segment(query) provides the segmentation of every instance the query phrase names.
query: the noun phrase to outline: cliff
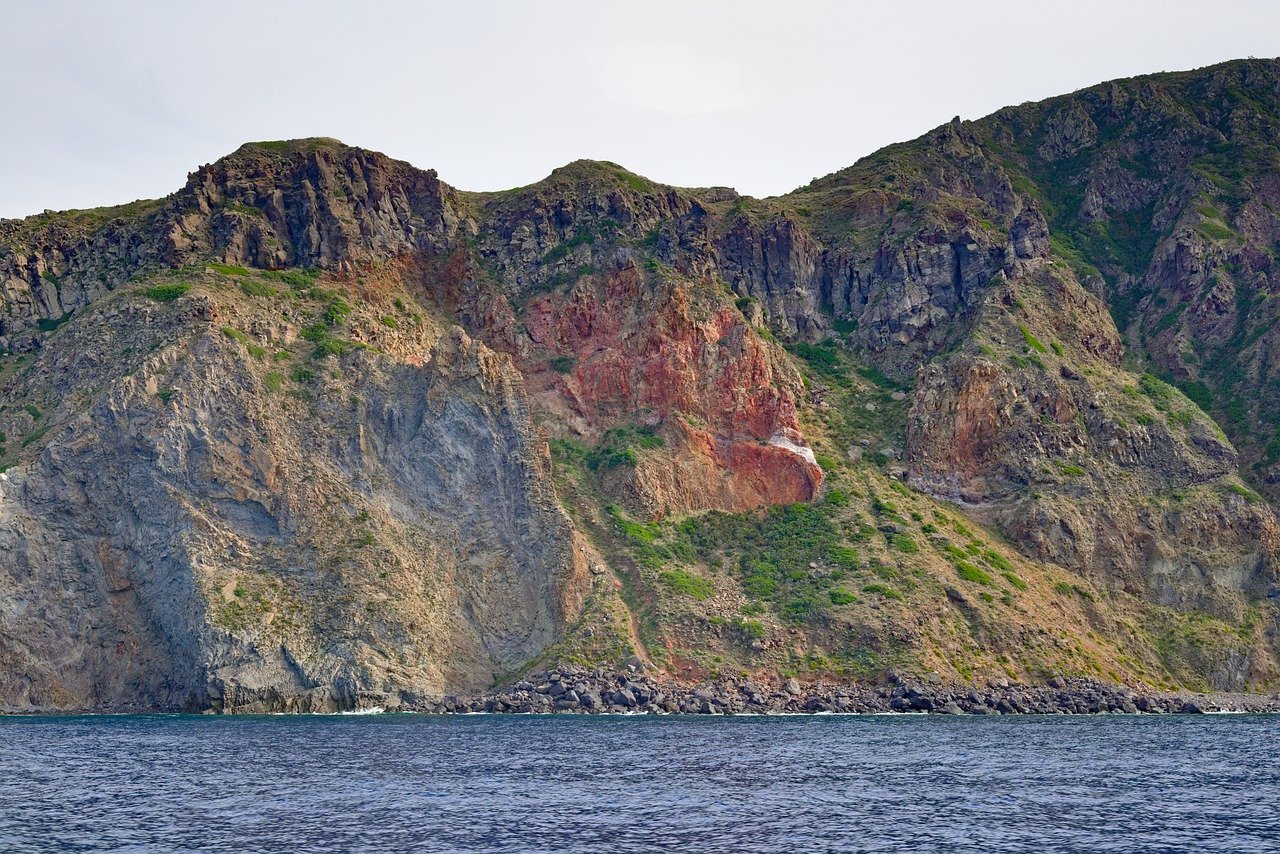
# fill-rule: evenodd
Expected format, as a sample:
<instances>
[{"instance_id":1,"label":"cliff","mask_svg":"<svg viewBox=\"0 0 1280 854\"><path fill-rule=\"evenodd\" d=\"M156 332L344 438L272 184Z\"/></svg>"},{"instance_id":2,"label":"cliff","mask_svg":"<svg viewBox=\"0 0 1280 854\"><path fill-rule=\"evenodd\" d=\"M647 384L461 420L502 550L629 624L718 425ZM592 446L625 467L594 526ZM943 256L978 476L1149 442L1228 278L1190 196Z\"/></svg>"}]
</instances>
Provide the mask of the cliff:
<instances>
[{"instance_id":1,"label":"cliff","mask_svg":"<svg viewBox=\"0 0 1280 854\"><path fill-rule=\"evenodd\" d=\"M478 195L451 188L431 172L326 138L250 144L198 171L169 199L0 222L0 705L16 708L328 709L404 703L486 687L549 660L614 663L636 656L683 679L739 671L875 678L895 668L957 680L1083 676L1162 687L1258 688L1277 680L1276 386L1269 357L1280 223L1280 63L1254 60L1110 83L971 122L954 121L779 198L750 199L725 188L668 188L607 162L579 161L526 188Z\"/></svg>"}]
</instances>

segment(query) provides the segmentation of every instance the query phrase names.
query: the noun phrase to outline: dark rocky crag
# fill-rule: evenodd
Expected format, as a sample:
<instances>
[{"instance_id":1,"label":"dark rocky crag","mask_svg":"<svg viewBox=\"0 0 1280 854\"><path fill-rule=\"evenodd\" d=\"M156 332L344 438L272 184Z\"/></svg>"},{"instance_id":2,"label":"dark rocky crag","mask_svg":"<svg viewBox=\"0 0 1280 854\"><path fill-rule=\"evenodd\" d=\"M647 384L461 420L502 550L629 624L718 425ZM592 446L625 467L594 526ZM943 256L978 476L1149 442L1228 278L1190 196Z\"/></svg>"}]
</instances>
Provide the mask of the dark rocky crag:
<instances>
[{"instance_id":1,"label":"dark rocky crag","mask_svg":"<svg viewBox=\"0 0 1280 854\"><path fill-rule=\"evenodd\" d=\"M1110 83L971 122L954 121L779 198L755 200L729 190L664 187L609 163L578 161L527 187L484 195L452 189L433 172L328 139L250 144L197 172L169 199L0 222L0 705L13 709L126 707L308 711L379 705L436 708L433 697L477 692L558 659L589 673L636 656L685 687L732 673L873 684L891 673L940 673L947 685L1026 684L1031 709L1062 679L1108 698L1128 696L1091 686L1126 683L1156 698L1178 689L1264 690L1280 679L1276 416L1280 401L1270 355L1280 239L1280 62L1253 60ZM867 688L814 698L892 707L898 688ZM960 688L937 703L974 706Z\"/></svg>"},{"instance_id":2,"label":"dark rocky crag","mask_svg":"<svg viewBox=\"0 0 1280 854\"><path fill-rule=\"evenodd\" d=\"M411 705L395 710L447 714L681 714L730 715L922 713L952 715L1105 714L1200 714L1216 712L1280 712L1280 695L1187 695L1138 690L1085 678L1052 677L1041 685L1022 685L1003 678L985 685L946 686L936 680L909 681L891 672L882 685L802 684L793 677L773 685L751 680L721 680L690 686L655 678L634 665L619 671L571 666L534 674L504 690L477 697L448 696L424 705Z\"/></svg>"}]
</instances>

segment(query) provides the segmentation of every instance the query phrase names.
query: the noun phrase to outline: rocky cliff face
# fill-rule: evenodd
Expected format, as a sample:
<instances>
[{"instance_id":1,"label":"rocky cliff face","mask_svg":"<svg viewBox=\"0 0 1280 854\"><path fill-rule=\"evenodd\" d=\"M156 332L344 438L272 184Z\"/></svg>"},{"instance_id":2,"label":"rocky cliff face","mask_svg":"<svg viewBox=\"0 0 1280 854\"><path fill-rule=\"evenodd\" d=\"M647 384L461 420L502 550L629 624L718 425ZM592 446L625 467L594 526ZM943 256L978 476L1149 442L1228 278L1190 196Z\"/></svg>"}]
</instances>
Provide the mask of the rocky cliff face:
<instances>
[{"instance_id":1,"label":"rocky cliff face","mask_svg":"<svg viewBox=\"0 0 1280 854\"><path fill-rule=\"evenodd\" d=\"M355 353L338 367L296 361L294 350L316 346L296 336L295 310L241 305L245 294L222 290L208 273L181 300L159 306L138 292L113 294L50 339L20 378L24 400L40 400L39 429L0 485L0 534L4 548L3 694L7 704L58 707L119 706L334 709L356 702L395 703L400 694L486 686L547 647L581 604L585 570L548 481L549 459L531 424L521 377L508 360L462 333L407 318L406 329L374 338L389 354Z\"/></svg>"},{"instance_id":2,"label":"rocky cliff face","mask_svg":"<svg viewBox=\"0 0 1280 854\"><path fill-rule=\"evenodd\" d=\"M689 676L734 667L874 676L888 666L937 671L945 677L1077 675L1232 688L1276 679L1277 532L1272 507L1271 285L1278 246L1280 65L1256 61L1114 83L938 129L776 199L661 186L610 163L579 161L526 188L484 195L453 190L432 172L327 139L251 144L197 172L169 199L0 223L0 705L328 709L479 689L548 655L598 661L636 655Z\"/></svg>"}]
</instances>

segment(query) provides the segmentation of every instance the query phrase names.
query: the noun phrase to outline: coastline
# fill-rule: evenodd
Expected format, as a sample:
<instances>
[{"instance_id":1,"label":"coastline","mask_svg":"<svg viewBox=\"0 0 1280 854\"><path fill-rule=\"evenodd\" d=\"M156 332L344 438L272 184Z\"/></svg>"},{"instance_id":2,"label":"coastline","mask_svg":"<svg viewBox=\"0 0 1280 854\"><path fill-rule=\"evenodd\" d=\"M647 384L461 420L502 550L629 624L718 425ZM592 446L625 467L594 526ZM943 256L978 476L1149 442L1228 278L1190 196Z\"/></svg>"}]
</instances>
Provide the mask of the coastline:
<instances>
[{"instance_id":1,"label":"coastline","mask_svg":"<svg viewBox=\"0 0 1280 854\"><path fill-rule=\"evenodd\" d=\"M794 678L774 683L744 679L725 679L689 686L662 679L632 665L620 670L565 666L535 673L515 683L483 694L425 697L363 692L336 703L319 706L309 700L315 696L262 698L230 708L164 708L137 706L77 709L0 707L0 716L51 716L198 713L214 715L275 714L376 714L381 712L447 715L486 714L735 715L904 714L967 715L1040 715L1280 713L1280 693L1212 692L1167 692L1112 684L1093 679L1055 677L1043 683L1029 684L1000 679L982 686L957 685L893 676L883 684L813 682L804 685Z\"/></svg>"}]
</instances>

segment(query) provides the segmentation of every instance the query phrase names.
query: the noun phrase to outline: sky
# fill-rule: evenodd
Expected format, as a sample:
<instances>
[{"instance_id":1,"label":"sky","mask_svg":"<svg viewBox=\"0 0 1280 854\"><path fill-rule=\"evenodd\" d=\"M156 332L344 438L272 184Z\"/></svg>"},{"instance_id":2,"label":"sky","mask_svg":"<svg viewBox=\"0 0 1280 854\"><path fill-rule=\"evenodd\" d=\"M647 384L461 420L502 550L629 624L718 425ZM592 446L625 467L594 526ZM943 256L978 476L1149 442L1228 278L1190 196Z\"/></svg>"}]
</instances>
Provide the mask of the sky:
<instances>
[{"instance_id":1,"label":"sky","mask_svg":"<svg viewBox=\"0 0 1280 854\"><path fill-rule=\"evenodd\" d=\"M990 2L756 0L448 2L220 0L217 4L161 0L0 0L0 218L163 196L181 187L189 172L250 141L326 135L437 170L444 181L466 190L497 190L529 183L578 158L609 159L659 182L687 186L725 185L758 197L785 193L891 143L913 138L957 115L972 120L1007 105L1066 93L1103 80L1280 53L1280 3L1275 0L1106 0Z\"/></svg>"}]
</instances>

